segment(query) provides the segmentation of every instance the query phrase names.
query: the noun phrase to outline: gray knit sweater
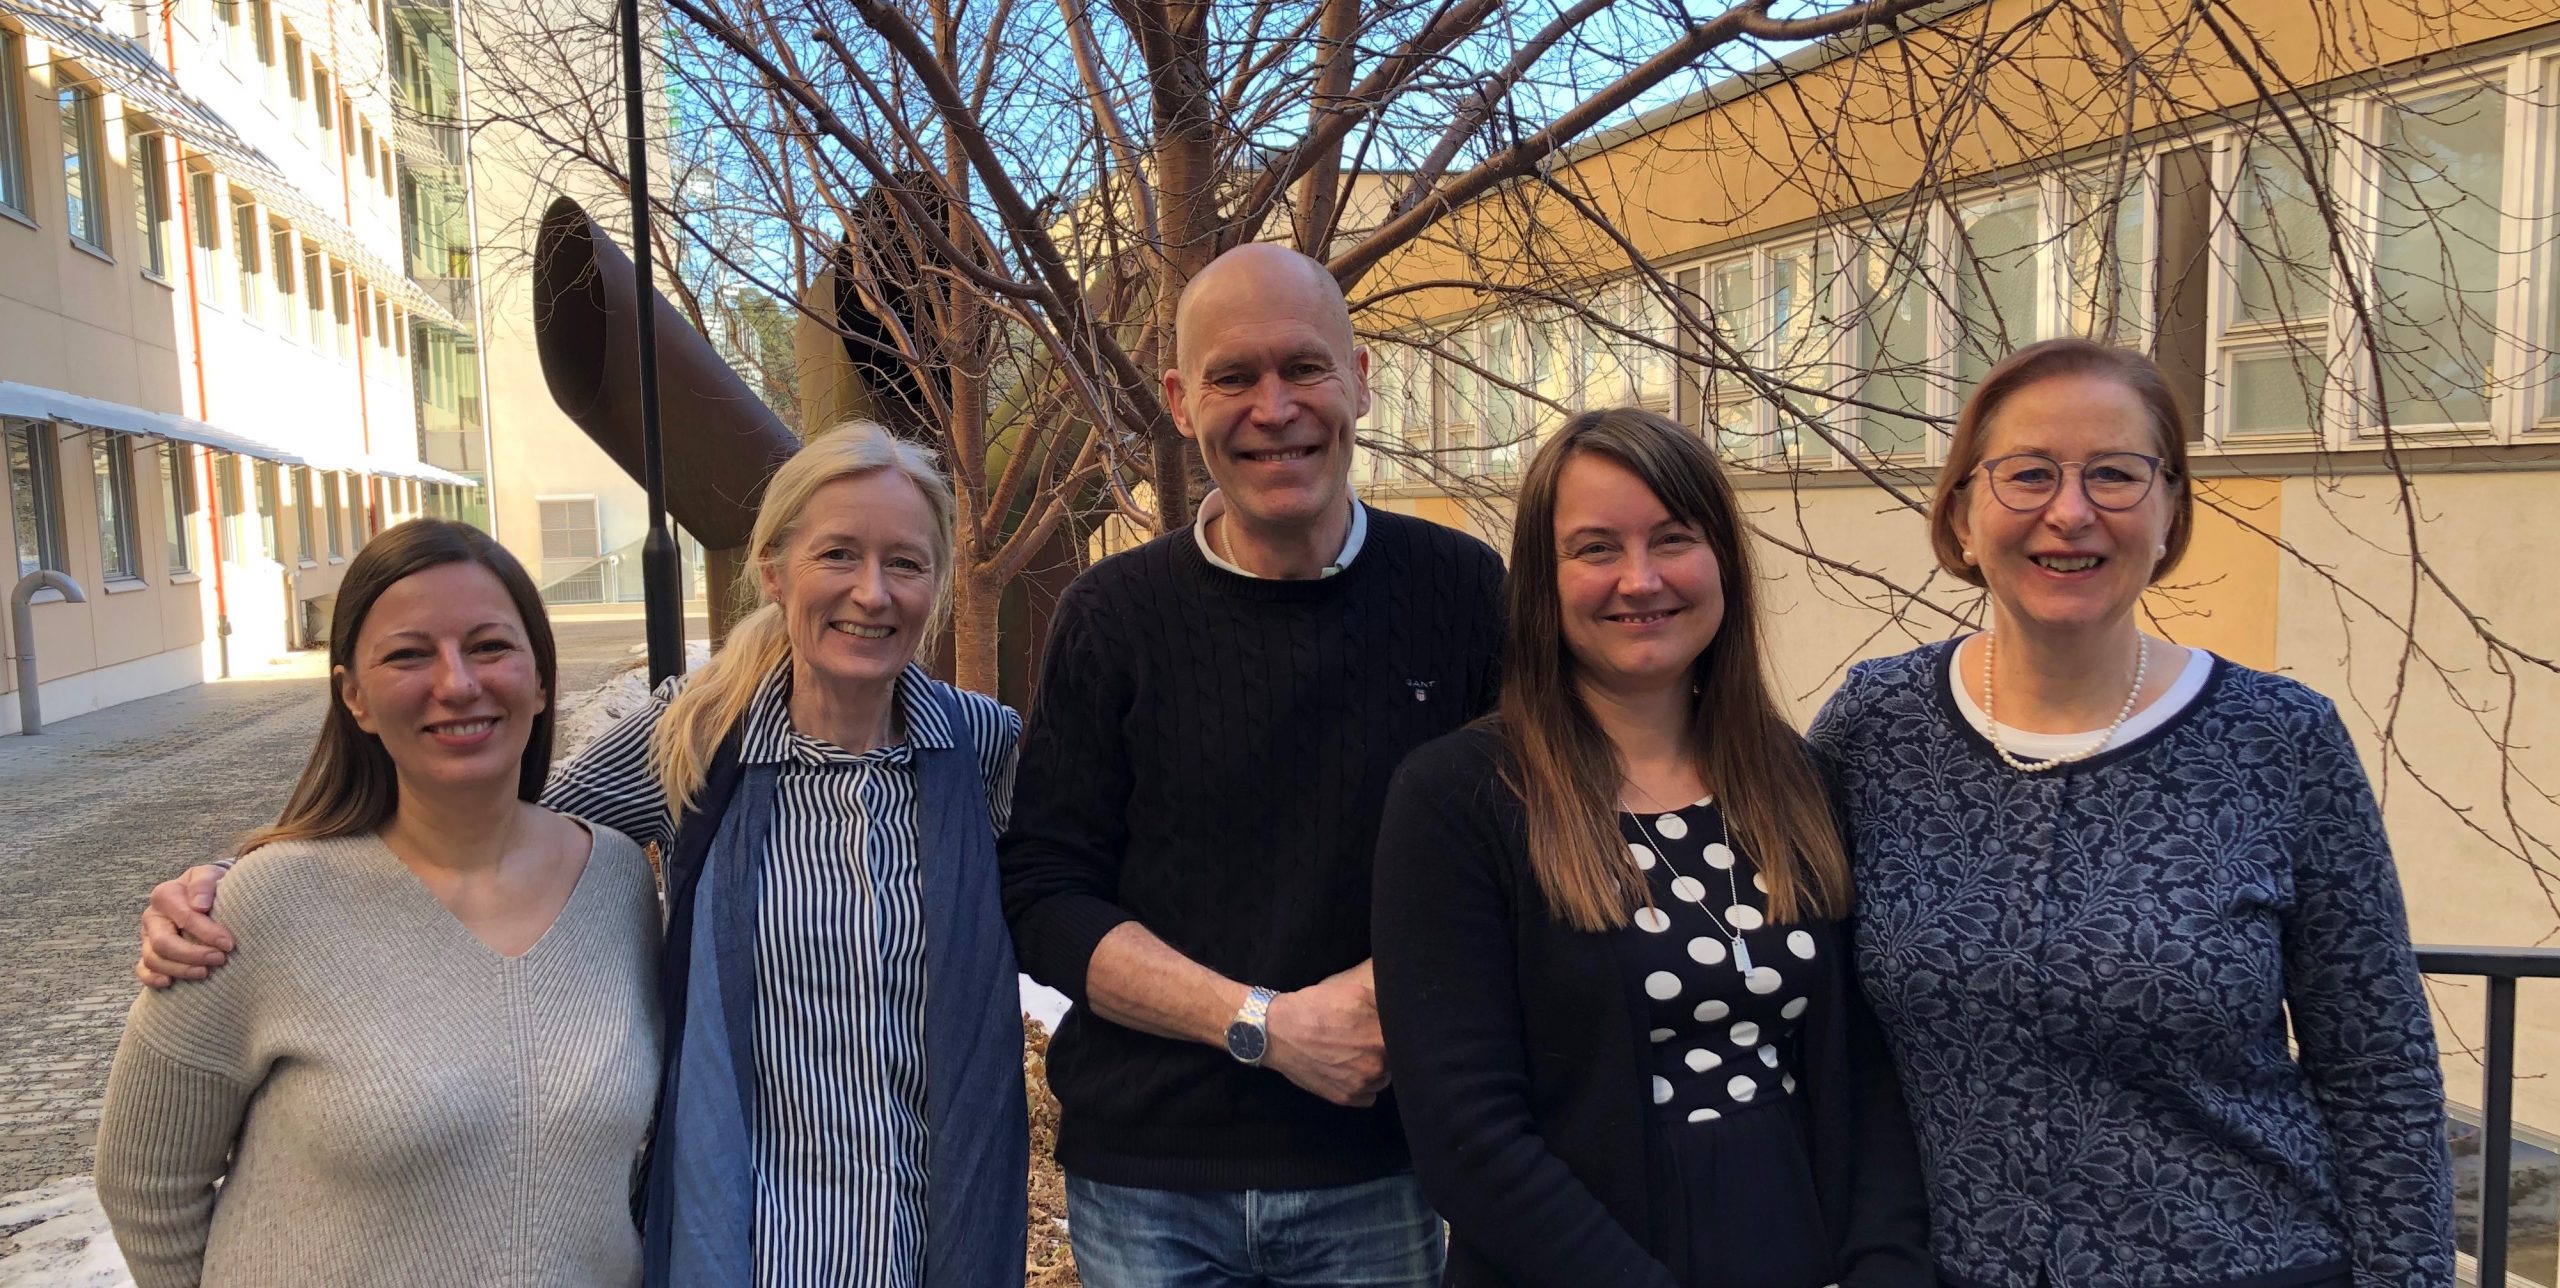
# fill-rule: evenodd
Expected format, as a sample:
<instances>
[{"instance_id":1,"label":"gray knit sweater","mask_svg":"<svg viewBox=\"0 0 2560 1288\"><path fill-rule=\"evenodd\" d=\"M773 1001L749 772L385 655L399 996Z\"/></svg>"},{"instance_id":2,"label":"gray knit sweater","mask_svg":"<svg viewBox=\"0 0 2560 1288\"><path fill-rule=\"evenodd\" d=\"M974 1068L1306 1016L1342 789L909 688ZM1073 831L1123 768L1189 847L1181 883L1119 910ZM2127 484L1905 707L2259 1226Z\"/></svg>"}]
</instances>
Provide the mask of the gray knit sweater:
<instances>
[{"instance_id":1,"label":"gray knit sweater","mask_svg":"<svg viewBox=\"0 0 2560 1288\"><path fill-rule=\"evenodd\" d=\"M143 993L132 1010L107 1088L97 1151L97 1191L139 1288L167 1285L612 1285L638 1282L637 1241L627 1197L658 1089L658 1024L650 977L661 930L647 859L624 835L598 827L591 859L556 922L528 952L505 959L473 937L375 836L271 844L243 860L220 890L218 914L235 933L239 951L206 981Z\"/></svg>"}]
</instances>

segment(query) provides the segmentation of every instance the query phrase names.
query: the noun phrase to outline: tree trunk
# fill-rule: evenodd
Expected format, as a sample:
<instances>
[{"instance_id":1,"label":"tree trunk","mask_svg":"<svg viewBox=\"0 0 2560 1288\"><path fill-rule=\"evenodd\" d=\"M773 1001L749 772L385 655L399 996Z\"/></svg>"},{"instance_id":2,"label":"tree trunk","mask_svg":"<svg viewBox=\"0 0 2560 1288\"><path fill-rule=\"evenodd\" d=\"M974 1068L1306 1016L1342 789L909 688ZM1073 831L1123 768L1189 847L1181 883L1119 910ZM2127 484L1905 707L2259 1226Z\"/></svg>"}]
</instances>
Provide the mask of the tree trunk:
<instances>
[{"instance_id":1,"label":"tree trunk","mask_svg":"<svg viewBox=\"0 0 2560 1288\"><path fill-rule=\"evenodd\" d=\"M952 590L953 599L949 653L953 664L953 683L960 688L992 696L999 695L1000 670L998 642L1000 610L1005 584L981 572L978 565L964 556L955 574Z\"/></svg>"},{"instance_id":2,"label":"tree trunk","mask_svg":"<svg viewBox=\"0 0 2560 1288\"><path fill-rule=\"evenodd\" d=\"M1205 34L1205 10L1197 2L1145 7L1144 11L1159 27L1141 34L1139 45L1148 61L1157 144L1155 154L1162 240L1154 301L1166 366L1178 362L1178 340L1173 323L1181 290L1216 256L1224 223L1217 201L1216 124ZM1190 446L1169 423L1155 434L1151 477L1159 533L1187 526L1192 515Z\"/></svg>"}]
</instances>

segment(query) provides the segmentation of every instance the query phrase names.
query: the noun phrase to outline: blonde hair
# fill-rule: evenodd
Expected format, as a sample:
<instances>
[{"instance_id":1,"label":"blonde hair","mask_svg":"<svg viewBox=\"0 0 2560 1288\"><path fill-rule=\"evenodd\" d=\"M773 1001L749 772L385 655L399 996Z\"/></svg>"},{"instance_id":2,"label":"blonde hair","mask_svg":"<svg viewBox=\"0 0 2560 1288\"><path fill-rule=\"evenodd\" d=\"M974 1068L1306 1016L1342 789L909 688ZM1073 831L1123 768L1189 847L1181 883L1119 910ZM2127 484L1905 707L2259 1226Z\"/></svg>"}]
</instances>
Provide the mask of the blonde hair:
<instances>
[{"instance_id":1,"label":"blonde hair","mask_svg":"<svg viewBox=\"0 0 2560 1288\"><path fill-rule=\"evenodd\" d=\"M766 596L764 575L772 559L792 539L813 496L831 482L894 469L917 486L934 517L929 539L935 591L919 653L929 650L948 616L953 568L955 504L952 489L929 447L894 437L874 421L844 421L809 442L776 471L766 487L752 531L738 594L755 605L729 628L725 644L670 703L654 730L648 757L672 808L681 813L701 790L720 743L743 716L761 683L791 656L781 606Z\"/></svg>"}]
</instances>

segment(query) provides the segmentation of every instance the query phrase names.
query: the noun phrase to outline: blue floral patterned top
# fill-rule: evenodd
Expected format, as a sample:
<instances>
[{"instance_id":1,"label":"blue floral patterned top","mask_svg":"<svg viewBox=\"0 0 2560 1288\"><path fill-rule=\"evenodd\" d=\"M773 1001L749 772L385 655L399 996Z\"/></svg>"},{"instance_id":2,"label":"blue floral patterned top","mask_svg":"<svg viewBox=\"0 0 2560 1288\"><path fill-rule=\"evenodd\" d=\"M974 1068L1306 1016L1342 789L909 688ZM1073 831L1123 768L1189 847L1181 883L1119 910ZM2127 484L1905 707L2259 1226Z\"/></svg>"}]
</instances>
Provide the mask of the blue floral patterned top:
<instances>
[{"instance_id":1,"label":"blue floral patterned top","mask_svg":"<svg viewBox=\"0 0 2560 1288\"><path fill-rule=\"evenodd\" d=\"M2454 1275L2450 1172L2436 1048L2380 815L2350 740L2331 703L2300 684L2218 660L2201 696L2158 728L2079 764L2032 776L2008 769L1957 711L1949 690L1950 641L1857 666L1817 719L1812 737L1837 763L1858 882L1858 971L1892 1047L1925 1161L1934 1255L1949 1284L1997 1288L2221 1285L2278 1288L2351 1274L2357 1288L2450 1285Z\"/></svg>"}]
</instances>

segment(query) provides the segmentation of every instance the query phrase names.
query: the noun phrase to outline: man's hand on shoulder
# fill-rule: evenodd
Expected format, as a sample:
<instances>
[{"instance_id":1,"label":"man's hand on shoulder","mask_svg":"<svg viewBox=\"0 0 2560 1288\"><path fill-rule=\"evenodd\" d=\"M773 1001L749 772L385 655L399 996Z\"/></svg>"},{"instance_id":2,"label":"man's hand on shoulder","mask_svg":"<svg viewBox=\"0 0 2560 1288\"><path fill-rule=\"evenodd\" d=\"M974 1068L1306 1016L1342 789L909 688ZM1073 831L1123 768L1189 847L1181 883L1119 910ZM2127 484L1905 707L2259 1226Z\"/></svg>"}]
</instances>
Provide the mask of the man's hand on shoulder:
<instances>
[{"instance_id":1,"label":"man's hand on shoulder","mask_svg":"<svg viewBox=\"0 0 2560 1288\"><path fill-rule=\"evenodd\" d=\"M1377 1013L1372 964L1366 961L1315 985L1275 997L1265 1020L1269 1046L1261 1063L1299 1087L1336 1105L1369 1107L1388 1083L1384 1046Z\"/></svg>"},{"instance_id":2,"label":"man's hand on shoulder","mask_svg":"<svg viewBox=\"0 0 2560 1288\"><path fill-rule=\"evenodd\" d=\"M228 930L208 915L214 906L217 884L229 873L226 866L209 864L192 867L181 875L154 887L142 918L141 955L134 972L145 986L156 989L169 987L176 979L199 980L223 964L235 943Z\"/></svg>"}]
</instances>

